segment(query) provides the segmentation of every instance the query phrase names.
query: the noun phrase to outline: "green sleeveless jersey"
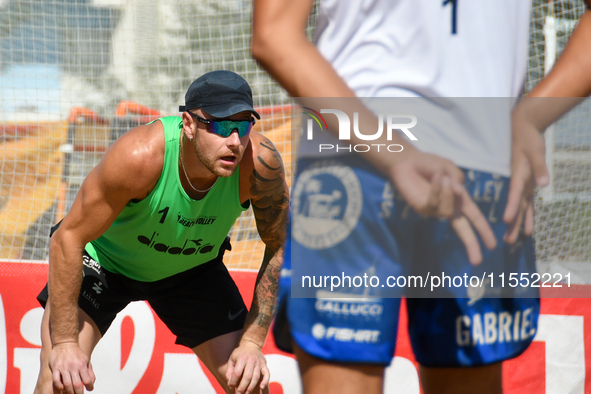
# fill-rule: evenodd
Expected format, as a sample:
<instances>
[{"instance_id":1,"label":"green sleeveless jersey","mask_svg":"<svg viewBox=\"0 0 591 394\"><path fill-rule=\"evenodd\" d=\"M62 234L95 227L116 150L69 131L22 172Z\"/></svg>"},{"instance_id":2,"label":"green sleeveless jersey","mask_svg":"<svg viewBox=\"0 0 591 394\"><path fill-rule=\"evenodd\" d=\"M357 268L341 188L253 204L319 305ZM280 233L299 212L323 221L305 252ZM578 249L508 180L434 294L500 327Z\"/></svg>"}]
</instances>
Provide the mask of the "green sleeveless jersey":
<instances>
[{"instance_id":1,"label":"green sleeveless jersey","mask_svg":"<svg viewBox=\"0 0 591 394\"><path fill-rule=\"evenodd\" d=\"M138 281L151 282L165 278L184 271L214 259L234 222L246 208L241 205L239 197L239 167L232 176L225 178L221 177L202 200L193 200L185 192L180 182L178 165L179 161L179 140L182 130L182 118L174 116L159 118L164 127L165 155L162 173L155 187L146 198L138 202L129 202L106 232L97 239L87 244L86 249L89 255L108 271L121 274Z\"/></svg>"}]
</instances>

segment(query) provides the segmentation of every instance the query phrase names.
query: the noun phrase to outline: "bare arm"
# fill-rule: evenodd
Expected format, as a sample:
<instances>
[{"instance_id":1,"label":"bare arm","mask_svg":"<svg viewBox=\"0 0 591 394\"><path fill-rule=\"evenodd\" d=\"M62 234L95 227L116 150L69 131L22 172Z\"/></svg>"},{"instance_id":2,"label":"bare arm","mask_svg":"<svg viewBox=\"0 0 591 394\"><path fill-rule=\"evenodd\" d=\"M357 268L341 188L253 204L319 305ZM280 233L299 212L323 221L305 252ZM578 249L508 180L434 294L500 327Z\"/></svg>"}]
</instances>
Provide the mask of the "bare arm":
<instances>
[{"instance_id":1,"label":"bare arm","mask_svg":"<svg viewBox=\"0 0 591 394\"><path fill-rule=\"evenodd\" d=\"M307 21L313 5L313 0L290 1L286 0L255 0L254 4L252 50L253 57L289 92L292 97L355 97L354 93L337 74L329 63L325 60L312 43L308 41L305 32Z\"/></svg>"},{"instance_id":2,"label":"bare arm","mask_svg":"<svg viewBox=\"0 0 591 394\"><path fill-rule=\"evenodd\" d=\"M567 45L549 74L536 86L528 96L533 97L585 97L591 94L591 46L591 10L587 9L581 17L578 24L570 38ZM586 0L586 4L591 8L591 0Z\"/></svg>"},{"instance_id":3,"label":"bare arm","mask_svg":"<svg viewBox=\"0 0 591 394\"><path fill-rule=\"evenodd\" d=\"M513 112L513 131L512 176L508 202L504 217L509 226L504 239L512 244L517 238L523 222L526 233L531 235L534 226L532 205L535 185L544 186L549 183L549 176L545 161L545 149L543 135L544 130L563 115L591 94L591 10L587 9L583 14L566 47L550 73L524 98L520 101ZM587 0L587 4L591 5L591 0Z\"/></svg>"},{"instance_id":4,"label":"bare arm","mask_svg":"<svg viewBox=\"0 0 591 394\"><path fill-rule=\"evenodd\" d=\"M158 127L162 128L160 121L148 126L141 126L131 131L115 143L107 152L99 165L92 170L83 183L70 210L57 231L53 234L50 244L49 267L49 301L52 344L53 348L50 363L54 376L54 385L59 386L60 379L67 383L66 375L70 372L75 373L77 368L84 368L74 360L79 350L78 343L78 299L82 276L82 252L87 243L99 237L112 223L124 207L131 199L143 199L154 185L160 173L154 164L158 156Z\"/></svg>"},{"instance_id":5,"label":"bare arm","mask_svg":"<svg viewBox=\"0 0 591 394\"><path fill-rule=\"evenodd\" d=\"M259 235L265 244L265 250L262 263L256 281L253 299L239 345L231 357L226 375L231 387L237 387L237 392L252 392L256 384L260 381L260 387L265 388L269 381L269 372L261 352L273 317L278 286L279 274L283 258L283 244L285 236L288 207L288 191L282 159L271 141L259 134L254 133L251 137L252 160L243 167L251 167L248 181L249 193ZM244 348L255 350L247 357ZM252 379L240 379L241 376L248 377L252 374Z\"/></svg>"},{"instance_id":6,"label":"bare arm","mask_svg":"<svg viewBox=\"0 0 591 394\"><path fill-rule=\"evenodd\" d=\"M263 137L257 142L259 147L256 151L254 166L251 178L252 187L251 191L252 195L251 201L259 235L265 244L265 251L261 267L257 277L254 297L251 310L252 314L247 322L247 326L252 326L254 331L245 330L242 340L248 340L263 345L274 311L274 303L276 294L280 268L282 262L283 244L285 236L289 199L284 167L279 153L271 141Z\"/></svg>"},{"instance_id":7,"label":"bare arm","mask_svg":"<svg viewBox=\"0 0 591 394\"><path fill-rule=\"evenodd\" d=\"M306 98L323 97L355 97L354 93L308 39L305 34L307 19L313 4L312 0L293 1L289 0L254 0L252 52L254 57L289 93L293 97L299 98L305 106ZM395 134L392 141L382 141L389 143L397 143L404 146L403 152L393 155L367 153L364 157L391 179L407 202L419 213L450 218L454 228L466 246L470 260L474 263L479 263L482 257L478 241L471 226L479 233L487 247L495 248L496 240L487 222L463 188L463 174L451 161L417 151L404 138ZM359 112L359 118L374 126L379 120L360 102L352 105L355 112ZM333 131L339 129L335 117L327 117L328 129ZM353 135L351 143L364 143Z\"/></svg>"}]
</instances>

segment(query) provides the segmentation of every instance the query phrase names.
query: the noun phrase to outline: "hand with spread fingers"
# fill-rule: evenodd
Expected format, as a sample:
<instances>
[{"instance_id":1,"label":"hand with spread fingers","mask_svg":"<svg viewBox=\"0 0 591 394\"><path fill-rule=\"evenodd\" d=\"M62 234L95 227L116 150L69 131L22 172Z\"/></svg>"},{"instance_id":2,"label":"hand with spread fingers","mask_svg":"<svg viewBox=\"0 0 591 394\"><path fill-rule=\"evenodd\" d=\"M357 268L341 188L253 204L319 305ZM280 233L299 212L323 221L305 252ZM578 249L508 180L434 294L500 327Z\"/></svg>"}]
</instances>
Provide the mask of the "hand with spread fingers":
<instances>
[{"instance_id":1,"label":"hand with spread fingers","mask_svg":"<svg viewBox=\"0 0 591 394\"><path fill-rule=\"evenodd\" d=\"M464 187L464 174L451 161L428 154L414 151L415 159L405 161L391 168L391 178L402 196L414 210L421 214L449 219L455 231L464 244L470 261L474 265L478 265L482 260L482 253L476 232L478 234L488 249L494 249L497 243L496 238L486 218L471 198Z\"/></svg>"}]
</instances>

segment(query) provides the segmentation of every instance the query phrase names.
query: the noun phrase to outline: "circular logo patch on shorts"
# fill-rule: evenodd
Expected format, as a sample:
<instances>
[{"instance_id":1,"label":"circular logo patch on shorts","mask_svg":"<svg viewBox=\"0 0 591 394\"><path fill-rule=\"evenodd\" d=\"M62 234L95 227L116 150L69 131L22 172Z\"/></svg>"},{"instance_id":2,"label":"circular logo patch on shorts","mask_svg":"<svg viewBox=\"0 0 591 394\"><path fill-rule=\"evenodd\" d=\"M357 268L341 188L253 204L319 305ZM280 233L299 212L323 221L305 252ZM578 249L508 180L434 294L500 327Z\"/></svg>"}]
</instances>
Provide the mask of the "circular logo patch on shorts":
<instances>
[{"instance_id":1,"label":"circular logo patch on shorts","mask_svg":"<svg viewBox=\"0 0 591 394\"><path fill-rule=\"evenodd\" d=\"M305 247L316 250L329 248L341 242L349 236L358 223L362 210L363 200L360 182L354 171L349 167L335 161L322 161L309 167L301 173L295 185L292 198L292 231L294 239Z\"/></svg>"}]
</instances>

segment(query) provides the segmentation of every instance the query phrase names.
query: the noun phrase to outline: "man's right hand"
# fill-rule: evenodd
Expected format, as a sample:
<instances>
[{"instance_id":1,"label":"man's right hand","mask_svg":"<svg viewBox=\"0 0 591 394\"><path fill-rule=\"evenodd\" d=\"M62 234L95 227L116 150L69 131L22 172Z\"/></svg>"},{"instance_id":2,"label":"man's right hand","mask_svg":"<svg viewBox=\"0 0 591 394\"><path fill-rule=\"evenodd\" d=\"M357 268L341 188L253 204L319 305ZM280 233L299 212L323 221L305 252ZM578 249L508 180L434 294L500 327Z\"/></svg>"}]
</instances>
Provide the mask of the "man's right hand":
<instances>
[{"instance_id":1,"label":"man's right hand","mask_svg":"<svg viewBox=\"0 0 591 394\"><path fill-rule=\"evenodd\" d=\"M466 248L470 262L474 265L478 265L482 260L482 254L477 236L474 230L478 233L488 249L494 249L497 243L496 238L486 218L471 198L464 186L464 173L450 161L433 155L414 150L404 160L391 167L390 176L394 183L397 190L408 204L420 214L447 218Z\"/></svg>"},{"instance_id":2,"label":"man's right hand","mask_svg":"<svg viewBox=\"0 0 591 394\"><path fill-rule=\"evenodd\" d=\"M85 386L88 391L93 390L96 377L94 373L88 356L79 346L77 342L67 342L54 345L49 356L49 364L52 374L54 388L60 391L64 391L69 394L83 394Z\"/></svg>"}]
</instances>

